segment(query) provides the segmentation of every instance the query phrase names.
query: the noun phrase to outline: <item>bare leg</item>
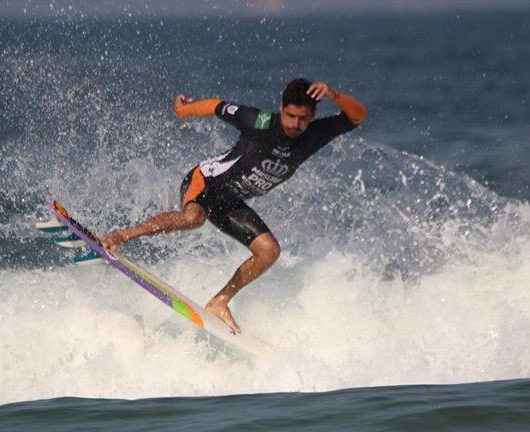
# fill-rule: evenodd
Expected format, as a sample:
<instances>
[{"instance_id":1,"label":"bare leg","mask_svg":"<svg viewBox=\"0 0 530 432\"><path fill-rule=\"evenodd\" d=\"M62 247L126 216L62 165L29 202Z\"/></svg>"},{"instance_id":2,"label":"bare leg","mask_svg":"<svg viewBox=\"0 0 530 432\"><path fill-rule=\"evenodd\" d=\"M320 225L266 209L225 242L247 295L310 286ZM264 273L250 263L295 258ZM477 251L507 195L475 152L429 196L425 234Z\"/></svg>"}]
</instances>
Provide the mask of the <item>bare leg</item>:
<instances>
[{"instance_id":1,"label":"bare leg","mask_svg":"<svg viewBox=\"0 0 530 432\"><path fill-rule=\"evenodd\" d=\"M239 267L223 289L216 294L208 303L205 307L206 311L218 317L228 325L234 334L241 332L228 307L230 300L245 286L256 279L272 266L278 258L280 254L280 248L278 243L271 233L264 233L257 237L249 246L252 256L248 259Z\"/></svg>"},{"instance_id":2,"label":"bare leg","mask_svg":"<svg viewBox=\"0 0 530 432\"><path fill-rule=\"evenodd\" d=\"M122 244L130 240L146 235L152 235L180 230L190 230L202 226L206 219L206 215L201 206L192 202L186 205L182 211L173 211L160 213L135 226L111 232L102 238L103 245L109 250L114 251Z\"/></svg>"}]
</instances>

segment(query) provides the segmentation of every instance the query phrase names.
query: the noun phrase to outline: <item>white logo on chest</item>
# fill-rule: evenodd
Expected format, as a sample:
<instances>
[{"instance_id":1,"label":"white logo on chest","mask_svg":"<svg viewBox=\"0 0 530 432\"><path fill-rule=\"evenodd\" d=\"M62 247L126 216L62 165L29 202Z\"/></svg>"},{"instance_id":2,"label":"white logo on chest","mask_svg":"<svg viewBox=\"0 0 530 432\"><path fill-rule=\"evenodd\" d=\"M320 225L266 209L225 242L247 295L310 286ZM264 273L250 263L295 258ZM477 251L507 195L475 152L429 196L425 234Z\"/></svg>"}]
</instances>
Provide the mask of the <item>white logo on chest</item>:
<instances>
[{"instance_id":1,"label":"white logo on chest","mask_svg":"<svg viewBox=\"0 0 530 432\"><path fill-rule=\"evenodd\" d=\"M266 173L279 177L281 177L288 173L289 168L287 164L282 164L280 160L273 161L269 159L264 159L261 164L262 168Z\"/></svg>"},{"instance_id":2,"label":"white logo on chest","mask_svg":"<svg viewBox=\"0 0 530 432\"><path fill-rule=\"evenodd\" d=\"M291 156L291 152L289 148L281 147L276 147L272 149L272 154L277 157L282 158L288 158Z\"/></svg>"}]
</instances>

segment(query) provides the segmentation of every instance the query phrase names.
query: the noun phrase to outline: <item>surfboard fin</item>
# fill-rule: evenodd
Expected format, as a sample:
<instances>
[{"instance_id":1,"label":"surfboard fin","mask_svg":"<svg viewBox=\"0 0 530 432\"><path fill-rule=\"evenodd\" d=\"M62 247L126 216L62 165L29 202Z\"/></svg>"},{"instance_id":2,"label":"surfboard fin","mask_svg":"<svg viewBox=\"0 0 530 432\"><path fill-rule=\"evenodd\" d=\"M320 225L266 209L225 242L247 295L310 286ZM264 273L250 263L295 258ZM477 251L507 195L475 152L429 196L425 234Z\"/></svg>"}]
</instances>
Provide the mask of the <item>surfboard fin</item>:
<instances>
[{"instance_id":1,"label":"surfboard fin","mask_svg":"<svg viewBox=\"0 0 530 432\"><path fill-rule=\"evenodd\" d=\"M87 244L73 233L67 236L55 238L53 240L56 244L62 247L69 248L74 248L83 247Z\"/></svg>"},{"instance_id":2,"label":"surfboard fin","mask_svg":"<svg viewBox=\"0 0 530 432\"><path fill-rule=\"evenodd\" d=\"M66 248L83 248L81 252L72 259L75 265L85 265L102 263L104 262L100 255L93 251L86 249L86 243L73 233L69 232L59 237L53 237L51 240L59 246ZM48 221L35 223L35 228L44 233L53 234L62 233L70 228L55 218L53 218Z\"/></svg>"},{"instance_id":3,"label":"surfboard fin","mask_svg":"<svg viewBox=\"0 0 530 432\"><path fill-rule=\"evenodd\" d=\"M103 263L104 261L100 256L99 254L92 250L85 250L81 254L76 256L73 258L73 262L77 265L87 265L94 264Z\"/></svg>"},{"instance_id":4,"label":"surfboard fin","mask_svg":"<svg viewBox=\"0 0 530 432\"><path fill-rule=\"evenodd\" d=\"M53 218L48 221L44 222L37 222L34 227L40 231L48 233L53 233L62 232L68 230L68 227L61 222L55 218Z\"/></svg>"}]
</instances>

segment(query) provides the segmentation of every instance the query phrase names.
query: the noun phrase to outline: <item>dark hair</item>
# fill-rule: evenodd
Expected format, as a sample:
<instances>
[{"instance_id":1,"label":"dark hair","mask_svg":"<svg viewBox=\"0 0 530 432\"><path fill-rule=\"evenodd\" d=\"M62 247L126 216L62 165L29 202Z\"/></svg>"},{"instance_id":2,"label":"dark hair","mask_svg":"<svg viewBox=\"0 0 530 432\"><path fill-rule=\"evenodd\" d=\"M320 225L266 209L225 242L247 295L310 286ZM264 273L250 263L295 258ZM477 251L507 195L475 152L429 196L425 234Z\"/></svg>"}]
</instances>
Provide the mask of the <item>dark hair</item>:
<instances>
[{"instance_id":1,"label":"dark hair","mask_svg":"<svg viewBox=\"0 0 530 432\"><path fill-rule=\"evenodd\" d=\"M311 85L311 82L306 79L302 78L297 78L288 83L282 95L282 106L285 107L291 104L299 106L309 106L314 113L318 102L306 93Z\"/></svg>"}]
</instances>

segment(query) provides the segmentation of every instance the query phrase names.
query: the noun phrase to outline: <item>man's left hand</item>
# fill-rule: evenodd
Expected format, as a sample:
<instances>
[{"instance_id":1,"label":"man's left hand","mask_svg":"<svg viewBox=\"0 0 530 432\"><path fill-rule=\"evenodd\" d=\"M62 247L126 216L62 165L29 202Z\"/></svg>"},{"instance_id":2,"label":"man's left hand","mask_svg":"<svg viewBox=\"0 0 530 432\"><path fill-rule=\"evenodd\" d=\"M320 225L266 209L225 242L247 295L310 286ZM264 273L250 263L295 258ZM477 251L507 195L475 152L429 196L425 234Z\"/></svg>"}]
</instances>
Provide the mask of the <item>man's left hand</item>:
<instances>
[{"instance_id":1,"label":"man's left hand","mask_svg":"<svg viewBox=\"0 0 530 432\"><path fill-rule=\"evenodd\" d=\"M307 91L307 94L319 102L323 97L325 97L331 100L335 100L337 96L337 92L326 83L322 81L314 81L311 85Z\"/></svg>"}]
</instances>

